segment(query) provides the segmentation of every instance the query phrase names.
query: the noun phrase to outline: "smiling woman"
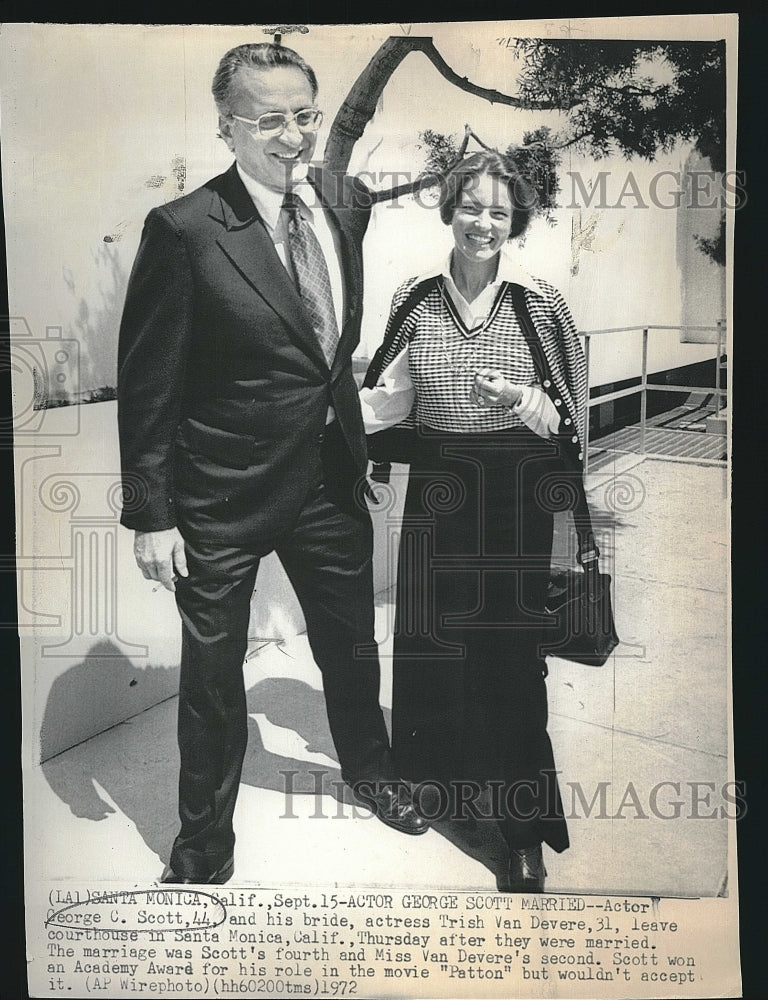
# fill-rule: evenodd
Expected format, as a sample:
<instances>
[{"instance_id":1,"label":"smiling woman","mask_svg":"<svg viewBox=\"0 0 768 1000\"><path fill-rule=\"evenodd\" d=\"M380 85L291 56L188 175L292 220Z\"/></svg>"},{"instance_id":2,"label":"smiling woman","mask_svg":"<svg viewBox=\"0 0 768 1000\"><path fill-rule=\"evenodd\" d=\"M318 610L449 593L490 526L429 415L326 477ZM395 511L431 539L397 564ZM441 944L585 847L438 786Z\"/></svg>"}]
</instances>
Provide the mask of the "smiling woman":
<instances>
[{"instance_id":1,"label":"smiling woman","mask_svg":"<svg viewBox=\"0 0 768 1000\"><path fill-rule=\"evenodd\" d=\"M417 428L400 536L393 669L393 746L401 774L430 790L429 818L468 820L481 794L494 790L488 817L497 820L510 852L497 884L502 891L542 891L545 882L542 841L560 853L569 845L547 725L546 671L539 628L549 575L554 513L546 498L563 470L558 438L580 458L586 397L586 368L571 316L560 295L550 285L527 274L503 248L509 239L525 231L534 202L532 192L509 157L486 150L467 159L448 176L441 203L441 219L453 229L454 249L444 266L403 284L396 293L384 343L360 393L363 415L369 434L406 422ZM521 317L532 316L551 374L543 372L528 346Z\"/></svg>"},{"instance_id":2,"label":"smiling woman","mask_svg":"<svg viewBox=\"0 0 768 1000\"><path fill-rule=\"evenodd\" d=\"M459 202L454 210L451 224L456 248L460 256L454 267L464 282L471 273L471 269L475 264L481 289L488 283L483 278L486 268L481 265L488 264L495 268L495 259L498 252L509 237L512 221L513 211L506 185L501 186L496 178L486 173L480 176L473 188L462 191ZM470 301L477 296L471 295Z\"/></svg>"}]
</instances>

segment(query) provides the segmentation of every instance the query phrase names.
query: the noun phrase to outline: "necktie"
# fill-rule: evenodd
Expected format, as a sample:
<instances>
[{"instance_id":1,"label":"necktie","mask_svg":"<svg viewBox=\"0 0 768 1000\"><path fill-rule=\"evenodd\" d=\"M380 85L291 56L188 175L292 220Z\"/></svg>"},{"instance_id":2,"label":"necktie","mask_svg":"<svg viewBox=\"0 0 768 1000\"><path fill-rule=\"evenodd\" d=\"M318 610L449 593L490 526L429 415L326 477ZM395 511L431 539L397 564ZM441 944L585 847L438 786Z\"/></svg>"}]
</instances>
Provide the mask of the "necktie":
<instances>
[{"instance_id":1,"label":"necktie","mask_svg":"<svg viewBox=\"0 0 768 1000\"><path fill-rule=\"evenodd\" d=\"M335 355L339 339L339 334L335 314L329 274L326 260L319 242L312 228L300 213L301 199L293 193L286 193L283 205L288 215L288 247L299 290L312 322L317 338L329 367Z\"/></svg>"}]
</instances>

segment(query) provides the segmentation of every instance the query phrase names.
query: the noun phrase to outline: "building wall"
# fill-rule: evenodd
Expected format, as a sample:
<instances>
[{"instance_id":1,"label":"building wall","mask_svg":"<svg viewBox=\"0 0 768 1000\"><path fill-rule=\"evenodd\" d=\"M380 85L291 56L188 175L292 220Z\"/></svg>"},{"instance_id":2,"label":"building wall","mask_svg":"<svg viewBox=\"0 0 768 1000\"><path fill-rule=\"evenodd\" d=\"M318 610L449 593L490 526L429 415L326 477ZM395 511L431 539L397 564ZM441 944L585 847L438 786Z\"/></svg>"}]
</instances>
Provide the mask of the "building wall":
<instances>
[{"instance_id":1,"label":"building wall","mask_svg":"<svg viewBox=\"0 0 768 1000\"><path fill-rule=\"evenodd\" d=\"M119 475L114 402L36 411L32 404L43 395L77 398L116 382L116 342L125 289L146 213L228 167L231 158L219 138L209 86L218 58L230 46L254 39L253 28L95 25L7 25L0 75L3 127L3 174L9 286L14 344L21 634L36 680L24 696L33 700L29 736L46 758L174 693L178 667L178 623L171 595L148 586L133 565L130 534L118 527L113 488ZM530 270L561 288L581 329L716 322L723 310L723 274L696 251L693 240L718 213L701 209L695 218L653 203L648 193L658 172L692 169L688 148L671 151L652 164L610 158L597 164L574 157L564 164L560 205L551 224L538 218L522 243L509 247ZM413 54L399 67L355 151L350 170L365 173L376 188L392 184L394 169L415 175L425 163L417 132L424 128L460 134L468 121L484 142L504 148L548 117L488 103L453 88L421 57ZM376 208L366 240L365 320L359 358L369 357L382 337L392 292L399 283L447 256L451 240L434 207L404 199ZM294 43L317 71L327 123L378 46L400 26L314 27ZM486 86L515 86L511 52L498 45L498 24L428 26L441 52L458 73ZM255 642L294 634L304 627L299 607L274 557L265 560L254 597L251 635ZM639 333L593 338L592 384L627 378L639 371ZM713 354L712 345L686 343L675 330L652 337L651 371L696 362ZM392 564L381 515L376 515L376 583L380 590L391 580ZM588 197L593 185L606 184L605 198Z\"/></svg>"},{"instance_id":2,"label":"building wall","mask_svg":"<svg viewBox=\"0 0 768 1000\"><path fill-rule=\"evenodd\" d=\"M116 333L125 289L147 211L195 187L230 165L230 155L216 135L217 121L208 86L219 55L229 46L254 37L249 28L202 27L15 25L0 73L3 99L5 226L10 253L8 278L12 312L25 318L38 337L51 325L80 344L78 393L116 383ZM539 218L521 247L512 247L530 270L552 280L565 294L582 329L640 324L715 323L724 310L724 275L695 248L694 234L707 235L720 223L717 209L682 210L654 205L651 190L657 175L702 168L686 147L658 157L654 163L611 157L597 163L573 156L563 164L559 209L551 226ZM417 55L408 57L387 86L375 117L356 146L350 169L366 176L376 188L390 185L395 170L415 175L425 164L417 133L424 128L460 134L468 121L483 141L504 148L533 126L557 123L556 117L491 104L455 89ZM372 350L380 337L392 291L403 278L424 270L448 253L450 239L435 210L404 199L378 207L366 244L367 270L366 319L361 353ZM329 124L348 89L392 28L386 24L343 29L315 28L294 43L316 68L322 83L320 98ZM514 84L511 57L497 49L494 24L475 26L477 38L465 39L461 25L432 25L437 45L455 68L488 85ZM593 382L614 381L636 366L637 351L627 338L595 353ZM695 351L680 350L673 335L654 345L653 365L659 368L700 360ZM603 174L606 198L589 201L582 195ZM669 176L656 189L656 202L672 202ZM320 135L317 156L321 156L327 128ZM346 43L344 60L335 56Z\"/></svg>"}]
</instances>

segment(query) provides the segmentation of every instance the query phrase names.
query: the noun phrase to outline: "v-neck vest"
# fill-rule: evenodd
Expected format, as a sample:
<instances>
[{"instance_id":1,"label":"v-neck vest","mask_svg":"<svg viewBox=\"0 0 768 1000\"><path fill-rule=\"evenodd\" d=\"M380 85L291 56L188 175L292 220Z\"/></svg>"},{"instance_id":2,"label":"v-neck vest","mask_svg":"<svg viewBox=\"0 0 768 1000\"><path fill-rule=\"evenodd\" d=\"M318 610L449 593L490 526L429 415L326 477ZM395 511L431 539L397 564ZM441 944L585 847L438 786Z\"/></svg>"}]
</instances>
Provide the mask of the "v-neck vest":
<instances>
[{"instance_id":1,"label":"v-neck vest","mask_svg":"<svg viewBox=\"0 0 768 1000\"><path fill-rule=\"evenodd\" d=\"M460 433L484 432L524 426L522 421L511 411L503 407L480 408L470 397L475 373L484 367L499 370L513 385L532 385L538 382L537 373L506 285L502 285L485 320L471 330L467 328L445 290L442 295L439 287L430 292L409 317L409 325L413 324L409 339L409 372L416 391L416 420L435 430Z\"/></svg>"}]
</instances>

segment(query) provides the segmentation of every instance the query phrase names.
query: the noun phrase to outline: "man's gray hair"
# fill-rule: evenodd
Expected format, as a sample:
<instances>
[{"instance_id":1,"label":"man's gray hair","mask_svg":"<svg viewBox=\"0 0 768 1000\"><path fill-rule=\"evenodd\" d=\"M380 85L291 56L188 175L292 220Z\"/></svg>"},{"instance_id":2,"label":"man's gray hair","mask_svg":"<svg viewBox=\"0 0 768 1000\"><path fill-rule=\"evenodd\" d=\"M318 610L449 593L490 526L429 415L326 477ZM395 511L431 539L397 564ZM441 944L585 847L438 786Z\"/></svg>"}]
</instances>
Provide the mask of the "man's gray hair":
<instances>
[{"instance_id":1,"label":"man's gray hair","mask_svg":"<svg viewBox=\"0 0 768 1000\"><path fill-rule=\"evenodd\" d=\"M313 70L299 54L290 48L272 43L248 43L230 49L221 59L212 82L212 92L219 114L225 117L231 113L230 100L232 84L238 69L243 68L259 70L285 66L295 67L304 73L311 87L313 100L315 100L318 90L317 78Z\"/></svg>"}]
</instances>

